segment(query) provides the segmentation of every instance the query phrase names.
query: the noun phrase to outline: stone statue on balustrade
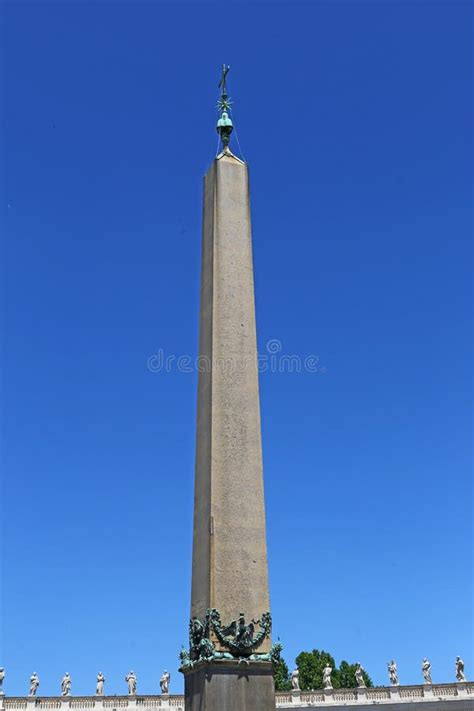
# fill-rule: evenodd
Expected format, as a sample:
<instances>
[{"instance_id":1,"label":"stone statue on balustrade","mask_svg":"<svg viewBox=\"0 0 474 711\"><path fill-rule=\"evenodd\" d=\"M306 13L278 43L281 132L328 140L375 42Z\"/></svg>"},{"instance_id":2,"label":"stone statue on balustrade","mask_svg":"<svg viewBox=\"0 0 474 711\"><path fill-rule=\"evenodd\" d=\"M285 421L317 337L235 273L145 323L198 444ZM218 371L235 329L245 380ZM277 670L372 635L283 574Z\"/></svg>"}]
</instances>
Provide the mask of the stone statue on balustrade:
<instances>
[{"instance_id":1,"label":"stone statue on balustrade","mask_svg":"<svg viewBox=\"0 0 474 711\"><path fill-rule=\"evenodd\" d=\"M298 668L295 668L291 674L291 680L292 690L298 690L300 689L299 682L299 672Z\"/></svg>"},{"instance_id":2,"label":"stone statue on balustrade","mask_svg":"<svg viewBox=\"0 0 474 711\"><path fill-rule=\"evenodd\" d=\"M431 664L427 658L424 658L422 662L422 672L425 684L432 684L431 669Z\"/></svg>"},{"instance_id":3,"label":"stone statue on balustrade","mask_svg":"<svg viewBox=\"0 0 474 711\"><path fill-rule=\"evenodd\" d=\"M160 683L161 693L164 694L169 694L170 674L167 670L165 670L162 675L160 679Z\"/></svg>"},{"instance_id":4,"label":"stone statue on balustrade","mask_svg":"<svg viewBox=\"0 0 474 711\"><path fill-rule=\"evenodd\" d=\"M33 672L33 673L30 678L30 683L29 696L35 696L40 683L39 678L36 672Z\"/></svg>"},{"instance_id":5,"label":"stone statue on balustrade","mask_svg":"<svg viewBox=\"0 0 474 711\"><path fill-rule=\"evenodd\" d=\"M70 675L67 671L66 673L61 680L61 696L66 696L70 695L71 687L71 679Z\"/></svg>"},{"instance_id":6,"label":"stone statue on balustrade","mask_svg":"<svg viewBox=\"0 0 474 711\"><path fill-rule=\"evenodd\" d=\"M459 682L465 682L466 678L464 672L464 663L462 659L458 656L456 658L455 666L456 676L456 680Z\"/></svg>"},{"instance_id":7,"label":"stone statue on balustrade","mask_svg":"<svg viewBox=\"0 0 474 711\"><path fill-rule=\"evenodd\" d=\"M324 689L331 689L333 688L331 678L331 676L333 669L328 662L323 670L323 685Z\"/></svg>"},{"instance_id":8,"label":"stone statue on balustrade","mask_svg":"<svg viewBox=\"0 0 474 711\"><path fill-rule=\"evenodd\" d=\"M0 667L0 696L2 696L4 695L3 688L3 681L5 677L5 672L4 667Z\"/></svg>"},{"instance_id":9,"label":"stone statue on balustrade","mask_svg":"<svg viewBox=\"0 0 474 711\"><path fill-rule=\"evenodd\" d=\"M99 672L97 676L96 693L97 696L101 696L104 695L104 689L105 677L102 672Z\"/></svg>"},{"instance_id":10,"label":"stone statue on balustrade","mask_svg":"<svg viewBox=\"0 0 474 711\"><path fill-rule=\"evenodd\" d=\"M390 682L392 686L397 686L399 685L399 681L396 662L393 659L392 661L387 663L387 665L389 676Z\"/></svg>"},{"instance_id":11,"label":"stone statue on balustrade","mask_svg":"<svg viewBox=\"0 0 474 711\"><path fill-rule=\"evenodd\" d=\"M131 671L126 675L125 680L128 685L128 694L131 695L135 695L137 690L137 679L136 674L132 671Z\"/></svg>"},{"instance_id":12,"label":"stone statue on balustrade","mask_svg":"<svg viewBox=\"0 0 474 711\"><path fill-rule=\"evenodd\" d=\"M355 674L355 676L358 688L366 688L366 685L364 677L364 671L365 671L359 661L356 665Z\"/></svg>"}]
</instances>

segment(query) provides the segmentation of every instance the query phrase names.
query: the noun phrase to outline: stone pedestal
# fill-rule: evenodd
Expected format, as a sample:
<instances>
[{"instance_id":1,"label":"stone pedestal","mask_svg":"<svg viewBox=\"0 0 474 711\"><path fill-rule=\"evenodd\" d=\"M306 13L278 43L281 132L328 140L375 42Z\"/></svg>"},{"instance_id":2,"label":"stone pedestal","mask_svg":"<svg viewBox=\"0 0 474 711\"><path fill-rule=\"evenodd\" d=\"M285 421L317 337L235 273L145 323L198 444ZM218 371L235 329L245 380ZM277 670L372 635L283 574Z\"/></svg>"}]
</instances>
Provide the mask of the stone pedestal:
<instances>
[{"instance_id":1,"label":"stone pedestal","mask_svg":"<svg viewBox=\"0 0 474 711\"><path fill-rule=\"evenodd\" d=\"M292 703L295 704L299 704L301 701L301 690L299 689L292 689L291 691Z\"/></svg>"},{"instance_id":2,"label":"stone pedestal","mask_svg":"<svg viewBox=\"0 0 474 711\"><path fill-rule=\"evenodd\" d=\"M467 682L465 681L463 682L456 682L456 684L457 692L458 696L467 696L468 692L467 686Z\"/></svg>"},{"instance_id":3,"label":"stone pedestal","mask_svg":"<svg viewBox=\"0 0 474 711\"><path fill-rule=\"evenodd\" d=\"M426 684L423 684L423 696L426 697L430 697L434 696L433 689L433 685L428 683L424 683Z\"/></svg>"},{"instance_id":4,"label":"stone pedestal","mask_svg":"<svg viewBox=\"0 0 474 711\"><path fill-rule=\"evenodd\" d=\"M394 685L390 686L390 699L394 701L396 701L400 699L400 694L399 685Z\"/></svg>"},{"instance_id":5,"label":"stone pedestal","mask_svg":"<svg viewBox=\"0 0 474 711\"><path fill-rule=\"evenodd\" d=\"M195 666L192 670L185 672L185 711L273 711L275 707L275 692L272 667L271 663L253 663L247 664L229 661L224 663L217 662L208 664L202 663Z\"/></svg>"}]
</instances>

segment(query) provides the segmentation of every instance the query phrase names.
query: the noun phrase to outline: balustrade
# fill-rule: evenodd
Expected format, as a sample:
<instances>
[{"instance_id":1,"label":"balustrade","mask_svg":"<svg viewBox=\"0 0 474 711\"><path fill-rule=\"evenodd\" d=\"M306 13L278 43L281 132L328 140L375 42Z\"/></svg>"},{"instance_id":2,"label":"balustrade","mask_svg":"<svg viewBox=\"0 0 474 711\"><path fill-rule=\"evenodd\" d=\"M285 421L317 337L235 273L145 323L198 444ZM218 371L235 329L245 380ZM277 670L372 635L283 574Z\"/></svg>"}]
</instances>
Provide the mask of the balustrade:
<instances>
[{"instance_id":1,"label":"balustrade","mask_svg":"<svg viewBox=\"0 0 474 711\"><path fill-rule=\"evenodd\" d=\"M406 686L376 687L356 689L343 689L302 691L276 692L276 708L314 708L327 705L336 706L381 705L394 703L416 703L419 699L425 704L446 699L451 703L462 702L462 711L474 711L474 682L459 682L461 683ZM28 697L0 697L0 711L112 711L116 710L137 711L160 711L171 708L177 711L184 711L184 695L149 695L147 696Z\"/></svg>"}]
</instances>

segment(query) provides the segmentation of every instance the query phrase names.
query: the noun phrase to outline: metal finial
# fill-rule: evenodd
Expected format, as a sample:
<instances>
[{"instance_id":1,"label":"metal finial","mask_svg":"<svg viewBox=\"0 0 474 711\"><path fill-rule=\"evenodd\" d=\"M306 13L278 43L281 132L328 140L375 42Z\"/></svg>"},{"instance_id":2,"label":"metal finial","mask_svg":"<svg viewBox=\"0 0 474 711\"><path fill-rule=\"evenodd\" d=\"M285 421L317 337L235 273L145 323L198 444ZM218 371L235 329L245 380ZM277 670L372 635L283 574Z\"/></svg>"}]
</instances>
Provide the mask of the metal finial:
<instances>
[{"instance_id":1,"label":"metal finial","mask_svg":"<svg viewBox=\"0 0 474 711\"><path fill-rule=\"evenodd\" d=\"M227 65L223 64L222 67L222 73L220 81L218 87L223 89L222 90L222 94L226 95L226 78L228 73L230 69L230 65Z\"/></svg>"},{"instance_id":2,"label":"metal finial","mask_svg":"<svg viewBox=\"0 0 474 711\"><path fill-rule=\"evenodd\" d=\"M226 81L227 75L231 66L223 64L221 78L218 86L221 90L221 94L218 103L218 110L220 114L217 124L216 129L221 138L224 149L228 146L233 128L233 124L229 114L231 103L227 93Z\"/></svg>"}]
</instances>

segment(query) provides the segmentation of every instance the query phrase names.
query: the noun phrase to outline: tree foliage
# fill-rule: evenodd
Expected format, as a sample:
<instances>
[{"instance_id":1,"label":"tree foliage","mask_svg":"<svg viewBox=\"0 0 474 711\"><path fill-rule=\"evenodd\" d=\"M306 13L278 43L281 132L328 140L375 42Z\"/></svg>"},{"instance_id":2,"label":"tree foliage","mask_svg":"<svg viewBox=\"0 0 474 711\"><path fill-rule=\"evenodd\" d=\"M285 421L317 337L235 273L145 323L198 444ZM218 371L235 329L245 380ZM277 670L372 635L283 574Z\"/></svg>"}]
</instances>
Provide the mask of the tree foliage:
<instances>
[{"instance_id":1,"label":"tree foliage","mask_svg":"<svg viewBox=\"0 0 474 711\"><path fill-rule=\"evenodd\" d=\"M296 664L299 671L299 681L301 690L307 690L323 688L323 670L327 663L333 668L332 678L332 684L334 688L350 688L357 687L355 675L356 663L350 664L346 661L342 661L339 667L336 666L334 658L327 652L314 649L312 652L301 652L296 659ZM364 671L364 679L367 686L369 687L373 686L373 682L368 674Z\"/></svg>"},{"instance_id":2,"label":"tree foliage","mask_svg":"<svg viewBox=\"0 0 474 711\"><path fill-rule=\"evenodd\" d=\"M341 662L338 670L339 674L339 678L340 688L352 688L357 687L357 683L355 673L356 667L356 663L350 664L343 660ZM373 687L373 683L368 673L364 669L363 675L365 683L367 687Z\"/></svg>"},{"instance_id":3,"label":"tree foliage","mask_svg":"<svg viewBox=\"0 0 474 711\"><path fill-rule=\"evenodd\" d=\"M273 667L275 687L275 691L287 691L291 689L291 684L290 673L287 665L284 659L280 656L278 661L273 663Z\"/></svg>"}]
</instances>

